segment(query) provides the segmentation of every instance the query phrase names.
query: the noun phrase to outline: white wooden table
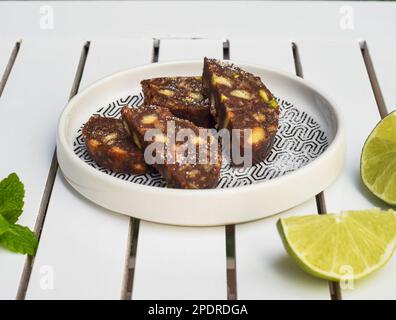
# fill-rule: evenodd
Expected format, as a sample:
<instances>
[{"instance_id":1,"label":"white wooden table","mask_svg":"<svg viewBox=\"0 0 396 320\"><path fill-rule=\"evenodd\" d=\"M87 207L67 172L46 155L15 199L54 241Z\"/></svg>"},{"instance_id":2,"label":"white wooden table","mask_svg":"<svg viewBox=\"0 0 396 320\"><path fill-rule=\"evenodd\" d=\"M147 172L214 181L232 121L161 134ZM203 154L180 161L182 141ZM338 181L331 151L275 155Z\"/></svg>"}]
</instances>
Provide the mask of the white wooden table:
<instances>
[{"instance_id":1,"label":"white wooden table","mask_svg":"<svg viewBox=\"0 0 396 320\"><path fill-rule=\"evenodd\" d=\"M206 56L221 58L227 54L231 59L266 65L293 72L314 82L333 97L342 109L345 122L348 147L345 167L339 179L317 199L323 210L324 201L328 212L385 206L366 193L359 179L359 160L361 148L366 137L383 114L396 108L396 3L296 2L206 2L153 2L0 2L0 73L4 75L0 86L3 90L0 99L0 135L1 139L0 178L17 171L26 188L25 208L20 223L27 225L41 234L39 248L34 260L0 249L0 298L55 299L66 298L131 299L228 299L330 299L329 283L308 276L292 263L284 251L275 228L276 217L230 227L226 227L190 228L167 226L136 220L105 210L84 199L67 184L56 166L54 155L57 120L70 96L99 78L123 69L152 62L154 52L159 61L199 58ZM385 268L350 288L341 289L343 298L396 298L396 257ZM283 213L283 215L318 213L316 198Z\"/></svg>"}]
</instances>

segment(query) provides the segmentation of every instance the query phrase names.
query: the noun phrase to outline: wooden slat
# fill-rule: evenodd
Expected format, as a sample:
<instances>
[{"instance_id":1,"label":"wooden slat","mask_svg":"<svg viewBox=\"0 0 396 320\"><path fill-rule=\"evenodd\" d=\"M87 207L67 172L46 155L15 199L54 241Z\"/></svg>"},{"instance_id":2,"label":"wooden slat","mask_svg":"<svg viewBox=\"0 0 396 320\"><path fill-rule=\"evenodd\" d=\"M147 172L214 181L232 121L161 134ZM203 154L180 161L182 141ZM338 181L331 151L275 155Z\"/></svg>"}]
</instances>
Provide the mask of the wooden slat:
<instances>
[{"instance_id":1,"label":"wooden slat","mask_svg":"<svg viewBox=\"0 0 396 320\"><path fill-rule=\"evenodd\" d=\"M86 65L80 87L80 91L94 82L120 71L150 63L151 61L153 50L153 41L149 39L132 40L128 38L117 39L91 39Z\"/></svg>"},{"instance_id":2,"label":"wooden slat","mask_svg":"<svg viewBox=\"0 0 396 320\"><path fill-rule=\"evenodd\" d=\"M225 227L194 228L167 226L141 221L140 225L136 261L136 267L132 295L132 299L227 299L226 273ZM160 61L180 59L202 59L204 55L220 58L222 57L222 42L209 40L161 40L159 54Z\"/></svg>"},{"instance_id":3,"label":"wooden slat","mask_svg":"<svg viewBox=\"0 0 396 320\"><path fill-rule=\"evenodd\" d=\"M230 59L252 64L256 64L265 67L275 68L290 73L295 74L295 68L292 49L292 42L285 40L271 40L271 46L274 45L274 49L270 50L266 42L261 41L261 38L245 40L230 38Z\"/></svg>"},{"instance_id":4,"label":"wooden slat","mask_svg":"<svg viewBox=\"0 0 396 320\"><path fill-rule=\"evenodd\" d=\"M27 294L27 298L34 299L63 298L84 299L119 299L121 295L124 275L129 233L129 217L113 213L94 204L83 198L69 186L60 173L58 173L54 186L46 217L40 245L35 261ZM152 46L152 40L143 41L117 40L103 42L93 40L90 45L88 56L82 80L81 87L85 87L90 83L116 71L149 62L151 58ZM47 289L41 285L45 278L48 266L53 271L54 279L53 289Z\"/></svg>"},{"instance_id":5,"label":"wooden slat","mask_svg":"<svg viewBox=\"0 0 396 320\"><path fill-rule=\"evenodd\" d=\"M16 172L24 183L26 192L24 211L20 219L21 224L34 228L49 170L55 146L56 127L59 114L67 101L78 64L83 43L52 40L24 39L17 58L0 100L0 134L2 138L2 154L0 164L0 178L12 172ZM14 299L16 295L25 261L25 256L10 253L0 248L0 258L1 264L0 281L1 285L0 298Z\"/></svg>"},{"instance_id":6,"label":"wooden slat","mask_svg":"<svg viewBox=\"0 0 396 320\"><path fill-rule=\"evenodd\" d=\"M200 40L201 39L193 40L188 39L186 40L172 40L169 39L165 40L161 40L160 43L159 59L163 62L167 61L180 60L203 59L204 56L210 57L223 58L223 46L221 40L208 40L210 39Z\"/></svg>"},{"instance_id":7,"label":"wooden slat","mask_svg":"<svg viewBox=\"0 0 396 320\"><path fill-rule=\"evenodd\" d=\"M275 224L280 215L276 215L256 222L236 225L235 240L238 299L329 299L329 292L327 282L314 279L303 273L286 254L279 237ZM234 60L276 68L291 73L295 72L291 43L287 41L271 41L271 50L265 43L254 40L236 40L230 39L230 57ZM307 202L282 214L282 216L317 213L316 200L313 198Z\"/></svg>"},{"instance_id":8,"label":"wooden slat","mask_svg":"<svg viewBox=\"0 0 396 320\"><path fill-rule=\"evenodd\" d=\"M366 138L380 118L358 43L354 41L348 42L311 42L305 41L298 43L304 77L314 82L333 97L338 105L345 122L345 128L347 144L347 152L344 170L335 183L325 191L325 199L328 212L337 212L350 209L367 209L375 206L380 207L385 206L368 193L363 186L359 176L359 167L361 150ZM396 298L395 286L396 282L396 259L392 259L390 263L375 274L366 279L354 283L353 289L343 288L343 298L362 299L371 299Z\"/></svg>"}]
</instances>

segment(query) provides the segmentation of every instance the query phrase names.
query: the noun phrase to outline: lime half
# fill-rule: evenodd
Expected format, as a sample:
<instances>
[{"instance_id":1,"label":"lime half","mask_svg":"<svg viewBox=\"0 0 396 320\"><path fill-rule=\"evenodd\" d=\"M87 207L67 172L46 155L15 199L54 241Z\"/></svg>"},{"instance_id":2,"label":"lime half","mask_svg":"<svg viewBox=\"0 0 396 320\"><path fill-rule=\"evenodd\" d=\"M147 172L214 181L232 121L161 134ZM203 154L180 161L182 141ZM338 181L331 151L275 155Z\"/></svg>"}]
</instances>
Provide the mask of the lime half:
<instances>
[{"instance_id":1,"label":"lime half","mask_svg":"<svg viewBox=\"0 0 396 320\"><path fill-rule=\"evenodd\" d=\"M375 195L387 203L392 205L396 205L396 111L383 118L372 132L367 139L362 150L360 170L363 182L368 189Z\"/></svg>"},{"instance_id":2,"label":"lime half","mask_svg":"<svg viewBox=\"0 0 396 320\"><path fill-rule=\"evenodd\" d=\"M338 282L344 279L356 280L366 276L382 267L391 257L396 245L396 214L393 210L383 211L376 209L362 211L347 211L337 214L296 216L278 219L277 226L284 245L289 254L303 270L317 277Z\"/></svg>"}]
</instances>

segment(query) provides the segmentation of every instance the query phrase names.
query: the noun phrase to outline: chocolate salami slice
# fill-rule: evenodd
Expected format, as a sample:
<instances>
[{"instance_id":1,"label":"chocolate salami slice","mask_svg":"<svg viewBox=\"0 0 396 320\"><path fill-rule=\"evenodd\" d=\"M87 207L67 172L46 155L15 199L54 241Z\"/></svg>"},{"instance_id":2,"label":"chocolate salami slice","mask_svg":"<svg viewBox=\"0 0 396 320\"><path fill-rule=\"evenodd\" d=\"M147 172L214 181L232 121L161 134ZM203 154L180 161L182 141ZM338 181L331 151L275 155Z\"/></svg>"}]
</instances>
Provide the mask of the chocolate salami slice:
<instances>
[{"instance_id":1,"label":"chocolate salami slice","mask_svg":"<svg viewBox=\"0 0 396 320\"><path fill-rule=\"evenodd\" d=\"M109 118L93 115L84 126L82 132L88 152L93 160L98 164L113 171L129 174L144 174L149 172L149 168L144 161L143 153L132 141L132 139L127 130L124 126L122 120L113 118Z\"/></svg>"},{"instance_id":2,"label":"chocolate salami slice","mask_svg":"<svg viewBox=\"0 0 396 320\"><path fill-rule=\"evenodd\" d=\"M202 83L202 78L198 76L196 77L166 77L143 80L141 83L144 95L144 103L147 105L155 105L168 108L172 113L174 115L179 118L189 120L198 126L209 128L213 128L215 123L210 111L209 101L203 92Z\"/></svg>"},{"instance_id":3,"label":"chocolate salami slice","mask_svg":"<svg viewBox=\"0 0 396 320\"><path fill-rule=\"evenodd\" d=\"M220 175L221 161L221 151L217 144L217 140L213 134L207 129L197 127L192 122L175 117L167 108L155 106L143 106L135 108L124 107L121 113L123 119L128 126L136 144L145 150L145 158L146 162L153 165L167 182L168 187L187 189L199 189L214 188L217 184Z\"/></svg>"},{"instance_id":4,"label":"chocolate salami slice","mask_svg":"<svg viewBox=\"0 0 396 320\"><path fill-rule=\"evenodd\" d=\"M254 164L265 159L271 150L278 127L279 115L279 109L278 104L273 95L263 83L260 78L233 65L213 59L204 58L203 81L203 87L210 100L212 114L214 115L219 129L225 128L233 131L233 133L240 131L241 143L236 146L240 148L240 153L244 154L246 145L242 143L245 139L249 148L251 148L252 159L251 164ZM243 163L237 163L233 157L233 161L235 165L243 165ZM231 143L232 147L235 148L235 143ZM245 136L248 131L248 137Z\"/></svg>"}]
</instances>

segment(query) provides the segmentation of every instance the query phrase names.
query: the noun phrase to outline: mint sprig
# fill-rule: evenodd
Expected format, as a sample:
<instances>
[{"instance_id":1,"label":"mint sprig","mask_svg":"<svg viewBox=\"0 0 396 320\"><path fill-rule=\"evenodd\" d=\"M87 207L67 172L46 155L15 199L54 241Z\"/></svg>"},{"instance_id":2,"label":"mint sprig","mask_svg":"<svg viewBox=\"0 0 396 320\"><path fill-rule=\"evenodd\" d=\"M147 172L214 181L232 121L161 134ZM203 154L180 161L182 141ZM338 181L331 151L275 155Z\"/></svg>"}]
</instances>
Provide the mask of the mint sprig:
<instances>
[{"instance_id":1,"label":"mint sprig","mask_svg":"<svg viewBox=\"0 0 396 320\"><path fill-rule=\"evenodd\" d=\"M38 244L38 240L35 234L27 227L22 226L16 223L23 210L24 200L24 186L17 175L18 174L12 173L6 178L0 181L0 245L11 251L18 253L26 254L34 256L36 252Z\"/></svg>"},{"instance_id":2,"label":"mint sprig","mask_svg":"<svg viewBox=\"0 0 396 320\"><path fill-rule=\"evenodd\" d=\"M5 219L11 223L15 223L18 219L22 212L24 204L24 185L19 179L16 173L12 173L6 178L0 181L0 213Z\"/></svg>"},{"instance_id":3,"label":"mint sprig","mask_svg":"<svg viewBox=\"0 0 396 320\"><path fill-rule=\"evenodd\" d=\"M37 239L34 233L27 227L22 226L17 224L12 224L14 225L10 225L9 229L4 233L0 237L0 244L9 250L17 253L26 254L33 256L35 255L38 243Z\"/></svg>"}]
</instances>

